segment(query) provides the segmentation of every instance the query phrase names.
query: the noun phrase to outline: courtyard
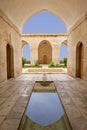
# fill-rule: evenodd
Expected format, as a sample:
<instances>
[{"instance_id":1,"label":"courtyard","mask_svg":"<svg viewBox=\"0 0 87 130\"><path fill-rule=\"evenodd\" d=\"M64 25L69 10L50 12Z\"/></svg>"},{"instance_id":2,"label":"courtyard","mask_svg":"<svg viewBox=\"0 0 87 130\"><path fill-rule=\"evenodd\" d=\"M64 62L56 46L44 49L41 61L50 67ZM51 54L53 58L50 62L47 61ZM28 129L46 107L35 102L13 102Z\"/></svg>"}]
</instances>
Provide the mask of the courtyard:
<instances>
[{"instance_id":1,"label":"courtyard","mask_svg":"<svg viewBox=\"0 0 87 130\"><path fill-rule=\"evenodd\" d=\"M34 87L36 82L44 83L45 84L51 82L53 83L54 87L54 92L56 89L56 94L59 95L59 98L62 105L65 113L70 124L71 129L67 130L87 130L87 0L63 0L65 1L57 0L42 0L44 1L38 0L35 1L31 0L8 0L10 1L4 0L0 0L0 130L43 130L38 124L30 120L31 124L28 129L20 129L22 126L21 122L24 118L25 112L32 95ZM55 130L58 128L54 125L59 123L57 122L53 125L49 124L45 130ZM54 107L52 99L50 95L50 100L51 106L50 108ZM37 84L36 92L38 90L44 89L44 85L41 89ZM25 51L28 57L24 56L24 52L27 45L28 51ZM51 91L52 87L47 86L47 90ZM23 63L23 58L26 59L26 63ZM67 64L65 66L63 61L67 61ZM31 67L23 66L26 64L30 65ZM42 102L39 97L38 102ZM29 27L27 22L31 23ZM44 118L42 115L40 119ZM35 128L36 124L39 126ZM36 16L38 18L35 20ZM40 20L38 16L40 16ZM62 53L64 54L62 57ZM50 66L49 68L48 63Z\"/></svg>"}]
</instances>

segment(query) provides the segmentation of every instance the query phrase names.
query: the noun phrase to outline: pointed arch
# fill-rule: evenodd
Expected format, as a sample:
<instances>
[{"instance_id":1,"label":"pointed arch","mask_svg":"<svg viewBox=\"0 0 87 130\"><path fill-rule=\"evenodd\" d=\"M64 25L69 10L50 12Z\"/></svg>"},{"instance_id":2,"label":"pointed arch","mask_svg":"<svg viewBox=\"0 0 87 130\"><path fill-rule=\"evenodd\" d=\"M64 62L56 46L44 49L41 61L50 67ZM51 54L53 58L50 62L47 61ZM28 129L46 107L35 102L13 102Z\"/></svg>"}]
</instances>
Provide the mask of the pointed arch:
<instances>
[{"instance_id":1,"label":"pointed arch","mask_svg":"<svg viewBox=\"0 0 87 130\"><path fill-rule=\"evenodd\" d=\"M46 40L42 41L39 45L38 50L38 60L40 64L49 64L52 60L52 49L51 44L47 41Z\"/></svg>"},{"instance_id":2,"label":"pointed arch","mask_svg":"<svg viewBox=\"0 0 87 130\"><path fill-rule=\"evenodd\" d=\"M30 63L31 52L30 51L30 44L27 42L23 40L22 41L22 57L26 58L27 61L25 62Z\"/></svg>"},{"instance_id":3,"label":"pointed arch","mask_svg":"<svg viewBox=\"0 0 87 130\"><path fill-rule=\"evenodd\" d=\"M76 77L82 78L84 74L83 70L84 66L84 46L82 42L80 42L77 44L76 51Z\"/></svg>"},{"instance_id":4,"label":"pointed arch","mask_svg":"<svg viewBox=\"0 0 87 130\"><path fill-rule=\"evenodd\" d=\"M13 77L14 77L14 54L12 45L8 44L7 44L6 48L6 52L7 56L6 54L7 58L7 79L9 79Z\"/></svg>"},{"instance_id":5,"label":"pointed arch","mask_svg":"<svg viewBox=\"0 0 87 130\"><path fill-rule=\"evenodd\" d=\"M67 58L68 56L67 46L67 42L64 42L60 44L60 62L62 62L64 58Z\"/></svg>"},{"instance_id":6,"label":"pointed arch","mask_svg":"<svg viewBox=\"0 0 87 130\"><path fill-rule=\"evenodd\" d=\"M30 19L34 16L42 12L47 12L55 16L61 20L67 29L65 18L64 20L62 16L61 18L61 15L57 14L59 13L53 10L45 9L39 9L37 10L33 11L31 15L25 18L21 25L22 31L24 27L24 26L29 19Z\"/></svg>"}]
</instances>

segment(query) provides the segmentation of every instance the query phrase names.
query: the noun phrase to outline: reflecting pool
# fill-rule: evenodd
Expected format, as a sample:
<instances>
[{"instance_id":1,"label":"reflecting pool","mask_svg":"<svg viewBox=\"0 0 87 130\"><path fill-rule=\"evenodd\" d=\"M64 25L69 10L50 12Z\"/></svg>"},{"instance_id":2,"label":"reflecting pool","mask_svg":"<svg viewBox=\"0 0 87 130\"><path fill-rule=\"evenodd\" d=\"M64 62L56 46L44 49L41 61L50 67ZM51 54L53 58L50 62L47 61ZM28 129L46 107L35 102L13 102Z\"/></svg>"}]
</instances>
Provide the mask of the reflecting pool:
<instances>
[{"instance_id":1,"label":"reflecting pool","mask_svg":"<svg viewBox=\"0 0 87 130\"><path fill-rule=\"evenodd\" d=\"M64 111L58 95L56 91L56 89L54 83L51 81L37 81L35 84L34 88L32 93L28 104L27 107L25 114L25 121L23 121L23 127L19 130L31 130L29 129L34 130L71 130L70 124L66 115Z\"/></svg>"}]
</instances>

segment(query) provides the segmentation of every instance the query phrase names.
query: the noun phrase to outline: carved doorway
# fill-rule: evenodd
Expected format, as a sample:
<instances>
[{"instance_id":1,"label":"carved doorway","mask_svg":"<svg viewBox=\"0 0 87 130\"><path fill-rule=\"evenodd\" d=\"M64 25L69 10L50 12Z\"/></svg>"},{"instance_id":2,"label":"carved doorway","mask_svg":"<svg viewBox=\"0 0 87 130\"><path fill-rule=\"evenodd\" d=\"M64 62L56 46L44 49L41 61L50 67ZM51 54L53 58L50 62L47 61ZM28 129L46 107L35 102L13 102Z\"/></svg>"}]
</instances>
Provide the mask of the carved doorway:
<instances>
[{"instance_id":1,"label":"carved doorway","mask_svg":"<svg viewBox=\"0 0 87 130\"><path fill-rule=\"evenodd\" d=\"M9 79L13 77L14 77L14 64L13 60L14 62L13 55L13 49L11 45L7 44L6 48L7 60L7 79Z\"/></svg>"},{"instance_id":2,"label":"carved doorway","mask_svg":"<svg viewBox=\"0 0 87 130\"><path fill-rule=\"evenodd\" d=\"M47 64L47 56L45 54L43 57L43 64Z\"/></svg>"},{"instance_id":3,"label":"carved doorway","mask_svg":"<svg viewBox=\"0 0 87 130\"><path fill-rule=\"evenodd\" d=\"M84 61L84 47L82 43L80 43L82 42L78 43L76 50L76 77L82 78L83 77L83 73Z\"/></svg>"}]
</instances>

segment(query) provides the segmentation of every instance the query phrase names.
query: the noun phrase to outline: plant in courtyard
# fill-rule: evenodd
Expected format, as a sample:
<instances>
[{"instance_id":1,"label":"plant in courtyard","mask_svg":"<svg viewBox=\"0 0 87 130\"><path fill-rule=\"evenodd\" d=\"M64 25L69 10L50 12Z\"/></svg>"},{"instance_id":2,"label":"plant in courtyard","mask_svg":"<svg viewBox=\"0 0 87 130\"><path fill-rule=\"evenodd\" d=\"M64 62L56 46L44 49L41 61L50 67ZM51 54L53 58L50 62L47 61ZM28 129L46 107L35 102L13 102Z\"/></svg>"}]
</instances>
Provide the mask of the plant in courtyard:
<instances>
[{"instance_id":1,"label":"plant in courtyard","mask_svg":"<svg viewBox=\"0 0 87 130\"><path fill-rule=\"evenodd\" d=\"M57 67L60 65L56 64L56 68Z\"/></svg>"},{"instance_id":2,"label":"plant in courtyard","mask_svg":"<svg viewBox=\"0 0 87 130\"><path fill-rule=\"evenodd\" d=\"M49 66L52 67L56 66L55 65L53 61L51 61Z\"/></svg>"},{"instance_id":3,"label":"plant in courtyard","mask_svg":"<svg viewBox=\"0 0 87 130\"><path fill-rule=\"evenodd\" d=\"M26 58L22 57L22 65L23 67L26 62Z\"/></svg>"},{"instance_id":4,"label":"plant in courtyard","mask_svg":"<svg viewBox=\"0 0 87 130\"><path fill-rule=\"evenodd\" d=\"M64 65L67 66L67 58L66 57L62 60L64 60Z\"/></svg>"}]
</instances>

